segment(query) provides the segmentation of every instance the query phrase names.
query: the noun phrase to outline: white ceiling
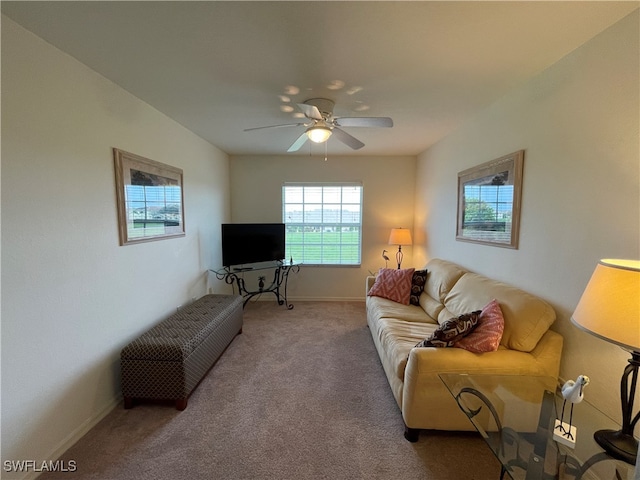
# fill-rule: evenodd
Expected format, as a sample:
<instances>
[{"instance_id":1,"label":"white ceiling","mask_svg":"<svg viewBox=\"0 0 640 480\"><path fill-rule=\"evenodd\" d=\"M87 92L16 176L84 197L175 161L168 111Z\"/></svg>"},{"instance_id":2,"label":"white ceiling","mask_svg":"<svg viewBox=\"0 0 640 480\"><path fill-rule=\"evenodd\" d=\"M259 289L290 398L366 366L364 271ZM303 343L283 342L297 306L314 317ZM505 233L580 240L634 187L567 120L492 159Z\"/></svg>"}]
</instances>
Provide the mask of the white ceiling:
<instances>
[{"instance_id":1,"label":"white ceiling","mask_svg":"<svg viewBox=\"0 0 640 480\"><path fill-rule=\"evenodd\" d=\"M223 2L219 1L133 2L2 2L2 13L74 57L207 140L229 154L283 154L304 129L300 127L243 132L246 128L295 122L290 113L281 112L282 97L290 86L300 92L288 95L292 106L314 96L334 99L336 116L390 116L395 124L393 128L344 128L367 145L356 152L330 138L328 153L370 155L415 155L428 148L471 116L529 78L536 75L638 7L638 1L497 2L373 1ZM324 153L323 146L313 145L311 153ZM304 146L299 152L308 153L310 146Z\"/></svg>"}]
</instances>

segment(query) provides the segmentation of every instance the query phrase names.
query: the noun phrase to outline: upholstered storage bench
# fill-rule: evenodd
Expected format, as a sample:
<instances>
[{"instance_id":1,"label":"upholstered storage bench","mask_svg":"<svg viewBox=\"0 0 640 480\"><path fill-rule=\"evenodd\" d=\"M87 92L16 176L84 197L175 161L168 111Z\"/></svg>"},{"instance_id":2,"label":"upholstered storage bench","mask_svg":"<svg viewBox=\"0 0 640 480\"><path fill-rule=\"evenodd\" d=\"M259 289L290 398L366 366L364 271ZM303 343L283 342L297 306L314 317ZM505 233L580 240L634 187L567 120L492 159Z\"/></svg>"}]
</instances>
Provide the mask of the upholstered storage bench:
<instances>
[{"instance_id":1,"label":"upholstered storage bench","mask_svg":"<svg viewBox=\"0 0 640 480\"><path fill-rule=\"evenodd\" d=\"M121 352L122 388L125 408L132 408L135 399L151 399L174 400L177 409L182 411L186 408L189 395L199 383L237 334L242 332L243 318L242 297L238 295L206 295L180 310L146 332L123 348Z\"/></svg>"}]
</instances>

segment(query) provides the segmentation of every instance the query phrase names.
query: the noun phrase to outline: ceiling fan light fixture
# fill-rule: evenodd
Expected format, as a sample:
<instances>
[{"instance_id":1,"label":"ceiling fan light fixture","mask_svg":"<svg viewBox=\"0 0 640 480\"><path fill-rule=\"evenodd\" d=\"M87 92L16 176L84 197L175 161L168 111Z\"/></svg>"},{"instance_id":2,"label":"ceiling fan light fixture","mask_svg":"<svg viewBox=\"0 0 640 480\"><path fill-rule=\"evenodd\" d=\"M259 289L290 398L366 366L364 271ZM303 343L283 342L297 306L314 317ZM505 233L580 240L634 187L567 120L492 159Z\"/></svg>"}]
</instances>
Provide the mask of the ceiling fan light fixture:
<instances>
[{"instance_id":1,"label":"ceiling fan light fixture","mask_svg":"<svg viewBox=\"0 0 640 480\"><path fill-rule=\"evenodd\" d=\"M326 142L329 138L331 136L332 132L330 128L325 126L314 126L307 129L306 134L310 140L316 143L322 143Z\"/></svg>"}]
</instances>

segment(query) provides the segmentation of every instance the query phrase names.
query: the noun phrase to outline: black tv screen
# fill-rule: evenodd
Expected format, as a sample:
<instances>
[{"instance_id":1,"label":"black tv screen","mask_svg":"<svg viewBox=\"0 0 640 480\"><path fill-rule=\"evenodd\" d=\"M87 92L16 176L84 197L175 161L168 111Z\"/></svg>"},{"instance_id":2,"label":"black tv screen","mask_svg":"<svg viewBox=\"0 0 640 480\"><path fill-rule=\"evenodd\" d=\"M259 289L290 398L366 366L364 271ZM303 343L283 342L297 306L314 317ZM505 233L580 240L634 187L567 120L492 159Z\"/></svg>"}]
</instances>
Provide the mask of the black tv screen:
<instances>
[{"instance_id":1,"label":"black tv screen","mask_svg":"<svg viewBox=\"0 0 640 480\"><path fill-rule=\"evenodd\" d=\"M243 223L239 224L222 224L222 248L223 266L228 267L236 265L242 265L270 261L284 260L285 256L285 225L281 223L264 223L258 224Z\"/></svg>"}]
</instances>

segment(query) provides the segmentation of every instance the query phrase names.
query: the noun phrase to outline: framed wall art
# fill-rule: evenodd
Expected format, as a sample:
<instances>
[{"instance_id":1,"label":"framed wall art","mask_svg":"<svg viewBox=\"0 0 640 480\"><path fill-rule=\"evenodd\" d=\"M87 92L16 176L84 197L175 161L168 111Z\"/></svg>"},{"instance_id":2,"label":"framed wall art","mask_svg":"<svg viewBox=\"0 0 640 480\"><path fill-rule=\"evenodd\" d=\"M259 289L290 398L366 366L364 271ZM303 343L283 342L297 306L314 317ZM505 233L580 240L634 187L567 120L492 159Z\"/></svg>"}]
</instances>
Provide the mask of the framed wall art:
<instances>
[{"instance_id":1,"label":"framed wall art","mask_svg":"<svg viewBox=\"0 0 640 480\"><path fill-rule=\"evenodd\" d=\"M463 171L458 174L458 199L456 240L517 249L518 246L524 150L521 150Z\"/></svg>"},{"instance_id":2,"label":"framed wall art","mask_svg":"<svg viewBox=\"0 0 640 480\"><path fill-rule=\"evenodd\" d=\"M185 236L184 213L183 170L118 149L113 149L115 168L116 190L120 246L176 237Z\"/></svg>"}]
</instances>

